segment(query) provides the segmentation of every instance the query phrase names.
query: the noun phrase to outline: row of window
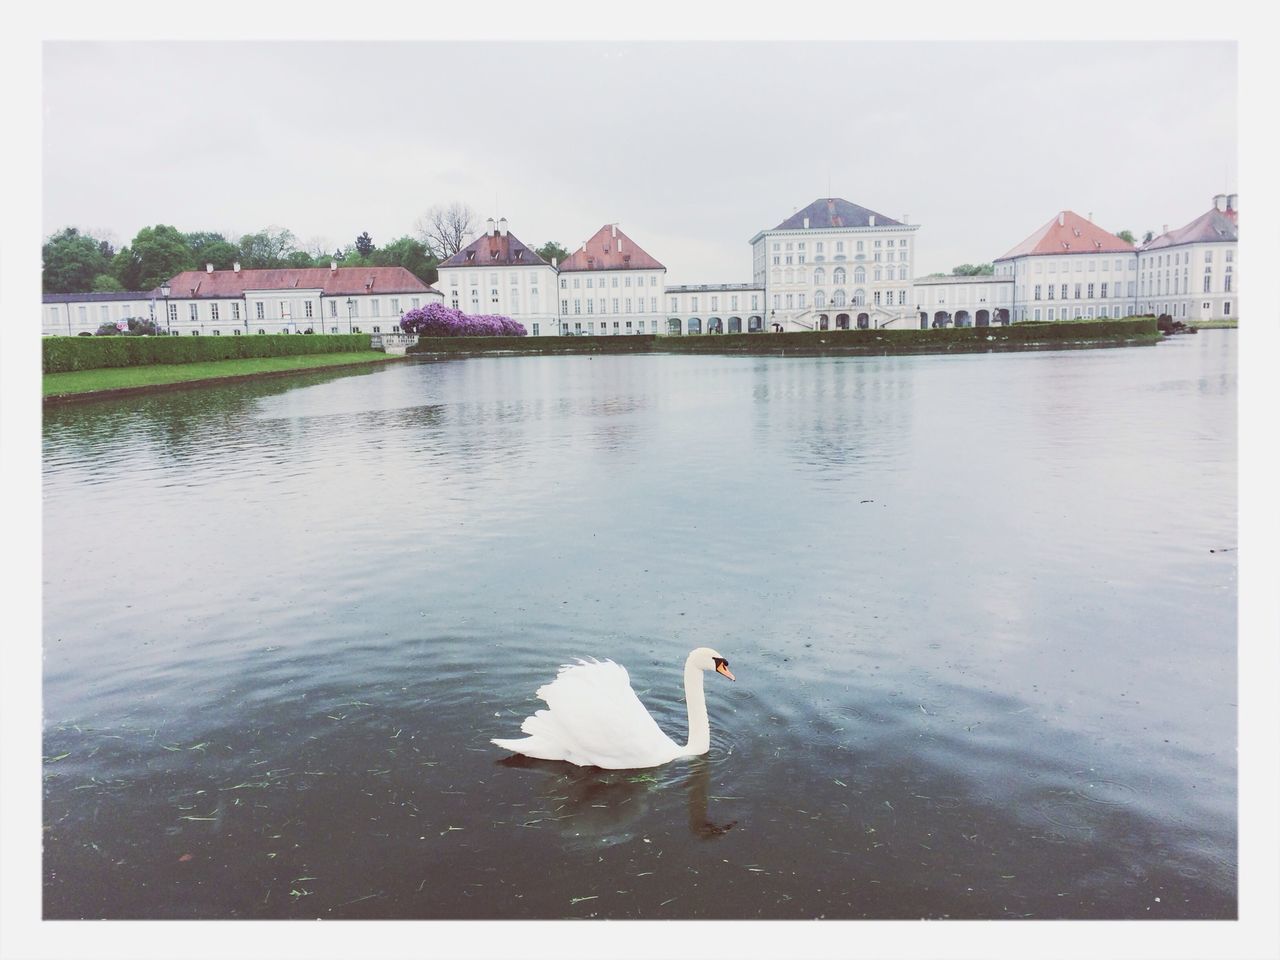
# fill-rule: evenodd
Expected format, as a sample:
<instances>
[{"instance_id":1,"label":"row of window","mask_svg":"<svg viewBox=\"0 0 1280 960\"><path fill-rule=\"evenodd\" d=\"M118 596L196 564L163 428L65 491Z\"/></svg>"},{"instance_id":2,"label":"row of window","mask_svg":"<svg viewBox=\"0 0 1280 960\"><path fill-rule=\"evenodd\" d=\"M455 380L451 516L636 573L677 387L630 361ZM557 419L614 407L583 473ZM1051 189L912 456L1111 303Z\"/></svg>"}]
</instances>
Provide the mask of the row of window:
<instances>
[{"instance_id":1,"label":"row of window","mask_svg":"<svg viewBox=\"0 0 1280 960\"><path fill-rule=\"evenodd\" d=\"M713 294L708 297L709 305L708 309L714 312L720 310L721 297L717 294ZM729 310L736 311L740 309L739 302L739 294L730 294L727 298ZM698 295L690 295L690 308L688 312L696 313L700 311L700 299ZM681 313L678 296L670 296L670 313ZM758 310L760 294L753 292L750 296L750 310Z\"/></svg>"},{"instance_id":2,"label":"row of window","mask_svg":"<svg viewBox=\"0 0 1280 960\"><path fill-rule=\"evenodd\" d=\"M294 317L295 301L286 300L270 301L275 304L268 312L267 301L252 301L253 318L258 320L277 319L291 321L295 319L312 319L315 314L315 301L303 300L301 317ZM242 305L238 300L227 303L209 302L207 317L210 322L217 322L223 319L239 322L242 318ZM345 317L352 318L362 316L362 303L367 304L369 316L378 317L382 312L382 303L380 298L361 300L350 298L346 301ZM328 307L327 314L331 319L345 315L340 312L341 298L329 298L324 301ZM201 303L191 301L187 306L188 319L193 322L202 322ZM402 311L401 298L390 298L390 316L398 316ZM179 322L179 304L168 303L168 318L170 322ZM421 306L421 298L414 297L409 300L412 310ZM222 308L230 306L230 315L224 318Z\"/></svg>"},{"instance_id":3,"label":"row of window","mask_svg":"<svg viewBox=\"0 0 1280 960\"><path fill-rule=\"evenodd\" d=\"M1156 296L1168 294L1175 295L1179 293L1187 294L1189 290L1189 278L1185 271L1181 279L1181 287L1179 291L1179 277L1153 278L1150 282L1145 279L1141 282L1141 296L1149 295ZM1232 269L1229 265L1223 279L1223 288L1221 292L1228 293L1232 292L1233 280ZM1213 292L1212 287L1212 276L1210 268L1206 267L1206 271L1202 278L1202 292L1207 293Z\"/></svg>"},{"instance_id":4,"label":"row of window","mask_svg":"<svg viewBox=\"0 0 1280 960\"><path fill-rule=\"evenodd\" d=\"M1159 267L1167 265L1190 264L1191 260L1191 250L1177 251L1169 254L1149 255L1140 258L1142 267ZM1204 249L1204 263L1211 264L1214 259L1214 249ZM1226 264L1234 261L1234 249L1225 249L1224 254Z\"/></svg>"},{"instance_id":5,"label":"row of window","mask_svg":"<svg viewBox=\"0 0 1280 960\"><path fill-rule=\"evenodd\" d=\"M585 278L585 288L589 289L610 287L619 288L619 276L615 275L595 277L589 276L584 278L576 276L571 277L560 276L560 289L569 289L570 279L572 282L572 288L577 289L581 288L582 282ZM623 280L622 287L631 287L633 279L632 275L624 275L621 279ZM648 285L652 287L657 286L658 276L654 274L648 276ZM645 286L645 279L642 275L634 277L635 286Z\"/></svg>"},{"instance_id":6,"label":"row of window","mask_svg":"<svg viewBox=\"0 0 1280 960\"><path fill-rule=\"evenodd\" d=\"M311 334L317 332L311 328L301 330L284 327L274 333L287 335L292 334ZM343 331L337 326L332 326L327 330L331 334L338 334ZM215 328L208 332L213 336L222 336L222 330ZM240 336L244 331L238 328L231 328L231 335ZM375 334L383 332L381 326L374 325L370 331ZM356 333L362 333L362 328L354 325L349 332ZM202 330L190 330L189 335L198 336L202 335ZM259 335L266 335L268 331L260 327L255 333ZM171 335L176 336L180 335L180 331L170 331ZM323 327L319 332L324 333ZM398 330L393 326L392 330Z\"/></svg>"},{"instance_id":7,"label":"row of window","mask_svg":"<svg viewBox=\"0 0 1280 960\"><path fill-rule=\"evenodd\" d=\"M1033 299L1038 301L1043 299L1052 300L1059 299L1064 300L1069 299L1069 290L1072 295L1070 299L1095 299L1095 288L1097 293L1097 299L1107 299L1111 296L1121 297L1120 282L1102 282L1096 285L1092 283L1082 283L1054 285L1046 285L1047 296L1042 296L1042 285L1034 284ZM1134 281L1129 281L1128 297L1134 295Z\"/></svg>"},{"instance_id":8,"label":"row of window","mask_svg":"<svg viewBox=\"0 0 1280 960\"><path fill-rule=\"evenodd\" d=\"M1136 269L1136 260L1119 258L1113 260L1078 256L1074 258L1060 261L1054 260L1044 261L1040 258L1035 258L1033 272L1038 273L1046 272L1051 273L1061 272L1066 273L1072 272L1074 264L1074 272L1092 272L1112 270L1116 273L1121 273L1127 270L1131 272ZM1022 263L1018 272L1022 272Z\"/></svg>"},{"instance_id":9,"label":"row of window","mask_svg":"<svg viewBox=\"0 0 1280 960\"><path fill-rule=\"evenodd\" d=\"M877 239L873 241L873 248L878 250L881 246L892 248L896 246L905 248L908 244L908 237L890 238L886 240ZM785 245L785 251L789 252L793 250L800 251L806 251L806 241L787 241ZM834 245L835 253L844 253L846 240L835 240ZM814 253L825 253L825 241L815 241L814 248ZM782 241L774 241L772 245L773 252L777 253L782 251L784 246ZM863 252L865 240L856 240L856 252Z\"/></svg>"},{"instance_id":10,"label":"row of window","mask_svg":"<svg viewBox=\"0 0 1280 960\"><path fill-rule=\"evenodd\" d=\"M597 299L593 298L586 299L586 313L617 314L622 313L645 312L645 302L644 297L634 299L630 298ZM583 314L583 300L576 298L572 301L573 309L573 314ZM650 297L649 302L649 307L647 312L656 313L658 309L658 297ZM569 299L562 299L561 304L561 315L568 315L570 303ZM609 308L611 301L612 309Z\"/></svg>"},{"instance_id":11,"label":"row of window","mask_svg":"<svg viewBox=\"0 0 1280 960\"><path fill-rule=\"evenodd\" d=\"M815 293L813 299L813 307L820 309L830 306L837 307L848 305L866 305L866 292L858 288L849 298L844 290L838 289L832 293L829 303L826 293L820 290ZM772 294L772 305L774 309L808 309L807 295L803 293L795 294ZM896 304L903 305L907 304L908 290L873 291L872 304L888 306Z\"/></svg>"}]
</instances>

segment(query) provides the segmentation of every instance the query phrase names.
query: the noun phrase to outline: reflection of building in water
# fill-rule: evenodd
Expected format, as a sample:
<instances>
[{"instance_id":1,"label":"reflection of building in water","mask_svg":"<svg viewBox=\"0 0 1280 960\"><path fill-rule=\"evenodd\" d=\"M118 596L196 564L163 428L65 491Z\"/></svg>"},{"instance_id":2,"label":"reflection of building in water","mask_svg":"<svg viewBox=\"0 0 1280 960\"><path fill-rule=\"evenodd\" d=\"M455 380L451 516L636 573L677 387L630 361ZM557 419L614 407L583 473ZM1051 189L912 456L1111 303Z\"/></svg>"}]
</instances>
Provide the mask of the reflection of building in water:
<instances>
[{"instance_id":1,"label":"reflection of building in water","mask_svg":"<svg viewBox=\"0 0 1280 960\"><path fill-rule=\"evenodd\" d=\"M788 456L817 470L842 473L866 461L879 461L896 455L895 438L909 437L913 411L912 368L885 358L841 358L810 365L799 365L786 362L766 362L755 367L756 383L752 391L756 404L753 426L762 443L785 442Z\"/></svg>"}]
</instances>

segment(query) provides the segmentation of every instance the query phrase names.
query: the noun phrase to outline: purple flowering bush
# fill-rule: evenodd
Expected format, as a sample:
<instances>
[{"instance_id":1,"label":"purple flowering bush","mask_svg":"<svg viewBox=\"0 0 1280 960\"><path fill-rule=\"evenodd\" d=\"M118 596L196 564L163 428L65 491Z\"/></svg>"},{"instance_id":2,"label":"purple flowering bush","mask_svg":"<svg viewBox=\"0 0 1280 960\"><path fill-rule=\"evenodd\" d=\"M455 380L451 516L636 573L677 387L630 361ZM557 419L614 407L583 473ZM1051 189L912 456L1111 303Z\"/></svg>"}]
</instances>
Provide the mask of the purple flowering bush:
<instances>
[{"instance_id":1,"label":"purple flowering bush","mask_svg":"<svg viewBox=\"0 0 1280 960\"><path fill-rule=\"evenodd\" d=\"M495 315L468 315L439 303L433 303L405 312L401 318L400 325L405 332L430 337L467 336L527 336L527 331L522 324L508 317Z\"/></svg>"}]
</instances>

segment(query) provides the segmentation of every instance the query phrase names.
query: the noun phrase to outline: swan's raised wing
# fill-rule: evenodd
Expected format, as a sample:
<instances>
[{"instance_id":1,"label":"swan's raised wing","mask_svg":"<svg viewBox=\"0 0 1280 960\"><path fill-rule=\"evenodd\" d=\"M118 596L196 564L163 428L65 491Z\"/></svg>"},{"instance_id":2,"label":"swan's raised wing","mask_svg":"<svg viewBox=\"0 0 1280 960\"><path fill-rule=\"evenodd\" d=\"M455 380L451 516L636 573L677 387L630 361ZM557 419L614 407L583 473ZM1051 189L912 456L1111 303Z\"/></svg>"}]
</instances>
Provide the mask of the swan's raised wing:
<instances>
[{"instance_id":1,"label":"swan's raised wing","mask_svg":"<svg viewBox=\"0 0 1280 960\"><path fill-rule=\"evenodd\" d=\"M679 753L679 746L663 733L632 689L626 669L611 661L583 660L561 667L556 679L538 689L537 696L549 705L526 719L522 725L526 740L493 740L500 746L531 757L564 760L580 765L592 765L615 770L652 766L670 761Z\"/></svg>"}]
</instances>

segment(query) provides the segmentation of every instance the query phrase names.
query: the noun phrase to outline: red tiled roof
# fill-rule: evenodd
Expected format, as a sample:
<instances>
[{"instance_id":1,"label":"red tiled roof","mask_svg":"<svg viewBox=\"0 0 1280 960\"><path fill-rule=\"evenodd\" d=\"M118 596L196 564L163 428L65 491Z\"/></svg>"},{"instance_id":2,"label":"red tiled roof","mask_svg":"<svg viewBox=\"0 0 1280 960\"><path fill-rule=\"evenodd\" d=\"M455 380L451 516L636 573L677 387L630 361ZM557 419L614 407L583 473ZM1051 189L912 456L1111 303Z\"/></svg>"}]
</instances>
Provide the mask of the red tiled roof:
<instances>
[{"instance_id":1,"label":"red tiled roof","mask_svg":"<svg viewBox=\"0 0 1280 960\"><path fill-rule=\"evenodd\" d=\"M614 224L605 224L583 246L560 264L560 271L611 270L636 269L666 269L663 265L636 244Z\"/></svg>"},{"instance_id":2,"label":"red tiled roof","mask_svg":"<svg viewBox=\"0 0 1280 960\"><path fill-rule=\"evenodd\" d=\"M374 267L303 268L203 271L186 271L175 276L169 282L172 298L188 299L241 297L248 290L320 289L323 296L436 292L405 268L398 266L372 266Z\"/></svg>"},{"instance_id":3,"label":"red tiled roof","mask_svg":"<svg viewBox=\"0 0 1280 960\"><path fill-rule=\"evenodd\" d=\"M503 233L488 233L479 237L442 263L440 267L477 266L539 266L548 264L538 254L509 232Z\"/></svg>"},{"instance_id":4,"label":"red tiled roof","mask_svg":"<svg viewBox=\"0 0 1280 960\"><path fill-rule=\"evenodd\" d=\"M1146 251L1196 242L1222 242L1238 240L1238 212L1235 208L1220 210L1215 207L1183 227L1160 235L1141 247L1142 251Z\"/></svg>"},{"instance_id":5,"label":"red tiled roof","mask_svg":"<svg viewBox=\"0 0 1280 960\"><path fill-rule=\"evenodd\" d=\"M805 229L805 218L809 221L808 228L870 227L870 218L874 216L876 226L890 226L903 225L898 221L861 206L840 198L820 198L777 225L774 230Z\"/></svg>"},{"instance_id":6,"label":"red tiled roof","mask_svg":"<svg viewBox=\"0 0 1280 960\"><path fill-rule=\"evenodd\" d=\"M1070 210L1063 211L1013 249L997 259L999 261L1024 256L1056 254L1134 252L1134 246Z\"/></svg>"}]
</instances>

